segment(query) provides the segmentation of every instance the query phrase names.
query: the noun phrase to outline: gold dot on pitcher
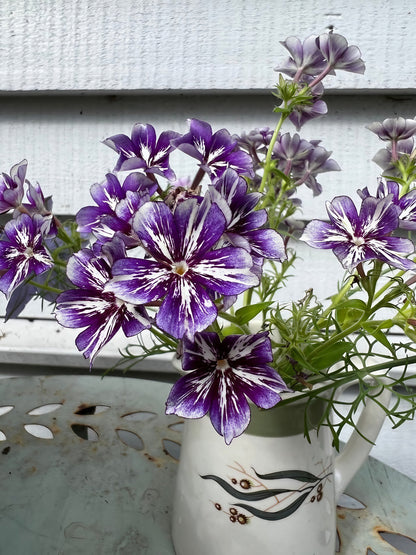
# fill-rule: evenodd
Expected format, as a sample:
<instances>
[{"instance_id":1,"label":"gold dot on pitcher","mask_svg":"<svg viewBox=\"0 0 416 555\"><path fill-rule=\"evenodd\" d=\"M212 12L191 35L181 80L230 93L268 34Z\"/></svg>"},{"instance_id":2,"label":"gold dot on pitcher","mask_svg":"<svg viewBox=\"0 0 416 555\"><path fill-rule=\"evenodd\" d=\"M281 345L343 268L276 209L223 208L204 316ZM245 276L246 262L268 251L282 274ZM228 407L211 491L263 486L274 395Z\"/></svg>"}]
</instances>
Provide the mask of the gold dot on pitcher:
<instances>
[{"instance_id":1,"label":"gold dot on pitcher","mask_svg":"<svg viewBox=\"0 0 416 555\"><path fill-rule=\"evenodd\" d=\"M222 509L221 505L219 503L215 503L215 508L219 511Z\"/></svg>"},{"instance_id":2,"label":"gold dot on pitcher","mask_svg":"<svg viewBox=\"0 0 416 555\"><path fill-rule=\"evenodd\" d=\"M248 520L247 516L243 514L240 513L237 518L238 522L243 525L246 524L247 524Z\"/></svg>"},{"instance_id":3,"label":"gold dot on pitcher","mask_svg":"<svg viewBox=\"0 0 416 555\"><path fill-rule=\"evenodd\" d=\"M230 508L230 514L235 515L239 514L238 513L237 509L234 508Z\"/></svg>"},{"instance_id":4,"label":"gold dot on pitcher","mask_svg":"<svg viewBox=\"0 0 416 555\"><path fill-rule=\"evenodd\" d=\"M249 489L251 488L251 484L250 484L249 480L245 479L241 479L243 480L240 480L240 486L244 489Z\"/></svg>"}]
</instances>

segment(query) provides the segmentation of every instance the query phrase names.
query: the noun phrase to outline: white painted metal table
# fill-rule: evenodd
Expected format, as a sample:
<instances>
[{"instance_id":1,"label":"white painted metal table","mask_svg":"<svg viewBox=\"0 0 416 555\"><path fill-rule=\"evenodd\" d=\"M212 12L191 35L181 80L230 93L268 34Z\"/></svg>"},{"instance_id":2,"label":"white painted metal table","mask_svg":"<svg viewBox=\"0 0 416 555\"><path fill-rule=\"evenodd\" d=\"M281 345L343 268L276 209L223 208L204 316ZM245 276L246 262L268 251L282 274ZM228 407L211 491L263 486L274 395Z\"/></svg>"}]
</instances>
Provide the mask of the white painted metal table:
<instances>
[{"instance_id":1,"label":"white painted metal table","mask_svg":"<svg viewBox=\"0 0 416 555\"><path fill-rule=\"evenodd\" d=\"M132 555L136 554L169 555L174 553L170 536L170 512L181 437L181 419L164 415L164 403L170 386L166 383L119 377L69 376L47 376L3 379L0 384L0 470L1 483L0 506L0 555ZM416 554L415 482L377 461L370 458L353 480L343 501L350 508L338 507L339 553L353 555ZM400 546L401 552L391 545L390 540Z\"/></svg>"}]
</instances>

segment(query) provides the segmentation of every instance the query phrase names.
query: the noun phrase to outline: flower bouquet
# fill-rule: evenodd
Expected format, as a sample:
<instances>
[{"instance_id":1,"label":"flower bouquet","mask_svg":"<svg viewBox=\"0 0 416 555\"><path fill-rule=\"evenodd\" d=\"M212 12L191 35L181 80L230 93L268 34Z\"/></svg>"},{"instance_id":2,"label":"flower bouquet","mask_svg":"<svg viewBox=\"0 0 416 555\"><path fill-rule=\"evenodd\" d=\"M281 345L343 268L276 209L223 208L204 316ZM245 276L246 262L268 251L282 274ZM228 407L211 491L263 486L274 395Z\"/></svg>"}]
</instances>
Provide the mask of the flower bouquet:
<instances>
[{"instance_id":1,"label":"flower bouquet","mask_svg":"<svg viewBox=\"0 0 416 555\"><path fill-rule=\"evenodd\" d=\"M396 426L414 415L415 395L409 387L409 365L415 362L416 310L413 287L416 279L412 230L416 228L416 168L414 143L416 121L395 117L367 126L385 143L374 159L384 173L378 182L358 191L355 200L341 195L327 203L327 218L303 224L297 190L307 187L314 196L321 193L319 174L341 169L319 140L307 140L283 125L294 126L298 132L308 120L326 115L323 79L339 70L363 74L365 68L359 49L337 34L329 33L302 41L292 36L282 43L290 57L279 66L275 97L276 128L259 128L240 135L232 135L225 129L213 130L208 122L190 118L188 132L162 131L159 137L151 124L135 123L130 137L122 133L103 141L119 155L113 172L91 187L92 205L80 208L75 221L60 221L52 214L52 200L26 178L27 161L23 160L0 178L0 211L13 217L5 224L0 242L0 289L8 298L6 318L16 317L32 297L40 296L53 304L57 321L64 327L81 329L75 344L92 365L99 351L119 332L130 338L120 363L127 368L148 356L170 352L178 358L183 372L173 386L166 403L166 412L194 420L208 414L212 424L228 445L248 427L252 405L265 409L294 402L292 397L282 400L282 392L296 392L309 403L324 396L328 405L317 424L330 426L336 447L343 425L352 423L359 402L374 399ZM326 300L316 299L312 288L289 304L279 302L279 289L290 286L290 270L296 267L296 246L299 240L316 249L331 249L347 273ZM177 176L170 165L170 154L175 150L196 160L195 177ZM337 390L358 381L357 395L341 416L337 406ZM396 401L392 406L381 403L380 390L396 390ZM341 419L335 426L330 413L335 409ZM368 359L378 354L378 363L369 365ZM390 376L391 368L401 369Z\"/></svg>"}]
</instances>

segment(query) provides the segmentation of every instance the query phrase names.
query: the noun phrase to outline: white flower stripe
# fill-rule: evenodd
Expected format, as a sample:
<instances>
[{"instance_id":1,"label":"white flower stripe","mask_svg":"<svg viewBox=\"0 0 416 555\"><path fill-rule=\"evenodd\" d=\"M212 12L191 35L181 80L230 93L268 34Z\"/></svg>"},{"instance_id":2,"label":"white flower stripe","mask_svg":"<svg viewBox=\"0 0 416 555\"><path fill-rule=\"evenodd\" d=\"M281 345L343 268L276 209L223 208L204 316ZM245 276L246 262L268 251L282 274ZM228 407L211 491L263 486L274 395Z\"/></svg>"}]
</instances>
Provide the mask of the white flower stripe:
<instances>
[{"instance_id":1,"label":"white flower stripe","mask_svg":"<svg viewBox=\"0 0 416 555\"><path fill-rule=\"evenodd\" d=\"M82 349L85 357L90 359L90 365L92 365L94 359L98 352L113 336L115 334L120 323L118 312L115 312L107 317L102 325L93 330L94 326L92 325L81 333L77 338L77 346L79 345L81 338L85 341L87 334L89 338L86 345L82 345Z\"/></svg>"},{"instance_id":2,"label":"white flower stripe","mask_svg":"<svg viewBox=\"0 0 416 555\"><path fill-rule=\"evenodd\" d=\"M170 211L167 206L161 203L157 203L147 202L138 211L134 220L133 226L143 244L144 248L149 249L153 255L156 250L165 260L173 261L172 255L175 251L175 244L172 232L172 216Z\"/></svg>"},{"instance_id":3,"label":"white flower stripe","mask_svg":"<svg viewBox=\"0 0 416 555\"><path fill-rule=\"evenodd\" d=\"M157 315L156 319L159 326L176 337L181 337L185 335L192 337L197 331L201 331L207 327L213 321L217 314L217 310L213 302L205 291L194 283L186 279L179 278L172 281L167 295Z\"/></svg>"}]
</instances>

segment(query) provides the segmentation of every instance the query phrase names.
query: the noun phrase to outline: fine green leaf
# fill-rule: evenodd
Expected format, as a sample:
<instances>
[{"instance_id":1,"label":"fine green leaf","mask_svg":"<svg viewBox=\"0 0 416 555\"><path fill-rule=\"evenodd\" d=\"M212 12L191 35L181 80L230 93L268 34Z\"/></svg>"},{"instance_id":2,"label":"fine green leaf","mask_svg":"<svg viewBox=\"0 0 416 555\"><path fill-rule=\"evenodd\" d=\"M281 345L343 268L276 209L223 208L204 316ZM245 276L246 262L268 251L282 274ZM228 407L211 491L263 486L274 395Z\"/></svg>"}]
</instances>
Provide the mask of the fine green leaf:
<instances>
[{"instance_id":1,"label":"fine green leaf","mask_svg":"<svg viewBox=\"0 0 416 555\"><path fill-rule=\"evenodd\" d=\"M262 302L244 307L238 309L235 314L237 324L242 325L246 324L254 318L262 311L267 309L272 303L270 302Z\"/></svg>"},{"instance_id":2,"label":"fine green leaf","mask_svg":"<svg viewBox=\"0 0 416 555\"><path fill-rule=\"evenodd\" d=\"M376 326L370 322L368 322L363 324L363 328L385 347L394 355L396 351L389 341L385 334L382 330L383 326L383 323Z\"/></svg>"},{"instance_id":3,"label":"fine green leaf","mask_svg":"<svg viewBox=\"0 0 416 555\"><path fill-rule=\"evenodd\" d=\"M329 346L327 350L321 351L318 356L314 357L308 359L311 365L317 370L322 370L328 368L337 362L342 358L344 354L350 351L354 348L354 343L345 341L340 341L336 343Z\"/></svg>"}]
</instances>

